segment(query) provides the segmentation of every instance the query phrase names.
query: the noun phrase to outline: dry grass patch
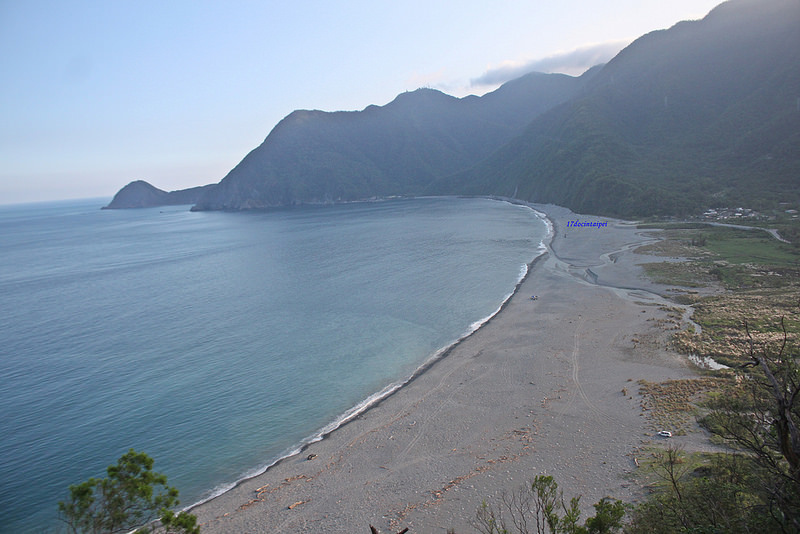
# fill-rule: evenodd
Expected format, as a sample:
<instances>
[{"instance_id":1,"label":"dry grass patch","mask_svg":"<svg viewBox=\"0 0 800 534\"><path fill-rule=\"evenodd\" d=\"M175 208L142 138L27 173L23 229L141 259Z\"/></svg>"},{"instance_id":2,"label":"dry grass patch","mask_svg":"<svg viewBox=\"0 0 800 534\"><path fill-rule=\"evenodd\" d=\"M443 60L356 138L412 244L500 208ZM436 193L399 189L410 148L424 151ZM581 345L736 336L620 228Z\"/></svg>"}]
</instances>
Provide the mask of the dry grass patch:
<instances>
[{"instance_id":1,"label":"dry grass patch","mask_svg":"<svg viewBox=\"0 0 800 534\"><path fill-rule=\"evenodd\" d=\"M800 290L777 291L740 292L705 298L694 304L693 319L704 328L701 334L691 331L677 332L673 338L673 345L679 352L711 358L726 365L733 366L741 365L749 360L747 354L749 343L745 326L746 322L755 343L756 350L760 351L766 348L780 346L784 335L779 322L783 316L787 332L787 340L790 345L797 345L800 340L800 312L797 305L800 300Z\"/></svg>"},{"instance_id":2,"label":"dry grass patch","mask_svg":"<svg viewBox=\"0 0 800 534\"><path fill-rule=\"evenodd\" d=\"M715 285L718 281L717 277L713 275L705 264L693 261L683 261L679 262L660 262L639 264L643 269L648 277L657 283L665 285L672 285L691 288L699 288Z\"/></svg>"},{"instance_id":3,"label":"dry grass patch","mask_svg":"<svg viewBox=\"0 0 800 534\"><path fill-rule=\"evenodd\" d=\"M800 329L800 257L795 249L760 232L726 228L716 228L687 224L680 228L667 228L660 233L663 240L637 248L637 253L685 258L679 262L656 262L642 265L647 275L658 283L683 287L725 287L725 294L705 297L681 294L681 301L694 307L693 320L702 327L702 333L676 328L681 322L670 313L659 325L668 330L677 330L671 341L673 348L679 352L711 359L732 367L746 363L749 341L745 327L746 322L758 351L781 342L783 334L779 319L784 318L789 344L798 345Z\"/></svg>"},{"instance_id":4,"label":"dry grass patch","mask_svg":"<svg viewBox=\"0 0 800 534\"><path fill-rule=\"evenodd\" d=\"M640 254L666 257L683 258L700 258L712 255L712 253L699 246L690 244L692 238L675 231L666 230L658 236L664 239L657 242L637 247L634 252Z\"/></svg>"},{"instance_id":5,"label":"dry grass patch","mask_svg":"<svg viewBox=\"0 0 800 534\"><path fill-rule=\"evenodd\" d=\"M694 422L698 409L698 404L708 392L717 390L726 383L727 379L716 377L703 377L694 379L670 380L658 383L639 380L642 412L647 416L650 427L653 431L667 430L677 435L682 435L687 433Z\"/></svg>"}]
</instances>

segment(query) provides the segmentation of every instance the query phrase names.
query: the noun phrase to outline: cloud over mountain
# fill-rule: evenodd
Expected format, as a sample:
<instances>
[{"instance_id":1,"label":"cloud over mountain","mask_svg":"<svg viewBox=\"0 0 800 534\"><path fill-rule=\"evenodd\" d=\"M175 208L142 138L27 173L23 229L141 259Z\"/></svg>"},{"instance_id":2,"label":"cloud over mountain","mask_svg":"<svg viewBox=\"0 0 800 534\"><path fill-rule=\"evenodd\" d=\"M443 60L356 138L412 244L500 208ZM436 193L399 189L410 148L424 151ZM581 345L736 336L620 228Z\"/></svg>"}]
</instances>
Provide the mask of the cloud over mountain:
<instances>
[{"instance_id":1,"label":"cloud over mountain","mask_svg":"<svg viewBox=\"0 0 800 534\"><path fill-rule=\"evenodd\" d=\"M598 64L605 63L615 56L621 49L628 45L629 41L611 41L602 43L584 46L570 51L556 54L546 57L523 62L508 61L495 68L490 69L480 76L471 80L471 86L498 85L519 77L530 72L561 73L577 75Z\"/></svg>"}]
</instances>

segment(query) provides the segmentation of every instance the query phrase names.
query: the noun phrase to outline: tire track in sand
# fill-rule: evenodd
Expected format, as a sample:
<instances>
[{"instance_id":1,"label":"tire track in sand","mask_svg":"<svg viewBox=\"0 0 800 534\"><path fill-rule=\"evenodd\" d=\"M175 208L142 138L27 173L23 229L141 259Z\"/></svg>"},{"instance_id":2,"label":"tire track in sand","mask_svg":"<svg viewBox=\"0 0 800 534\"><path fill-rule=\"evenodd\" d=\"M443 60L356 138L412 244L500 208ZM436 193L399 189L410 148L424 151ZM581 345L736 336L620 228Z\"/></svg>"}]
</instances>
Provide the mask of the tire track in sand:
<instances>
[{"instance_id":1,"label":"tire track in sand","mask_svg":"<svg viewBox=\"0 0 800 534\"><path fill-rule=\"evenodd\" d=\"M426 416L419 426L416 434L396 457L395 463L399 463L411 450L416 444L425 432L425 429L430 419L438 415L445 406L459 389L470 385L481 378L477 376L466 382L455 387L446 397L439 400L437 404L431 407L431 413ZM433 393L443 389L447 381L453 373L463 367L464 363L462 363L445 372L438 384L426 392L420 401L426 399ZM417 404L419 407L419 400Z\"/></svg>"},{"instance_id":2,"label":"tire track in sand","mask_svg":"<svg viewBox=\"0 0 800 534\"><path fill-rule=\"evenodd\" d=\"M573 339L573 346L570 357L571 369L571 377L574 387L570 400L559 413L559 417L563 416L566 410L572 403L575 392L581 398L588 409L597 416L607 421L619 424L612 416L598 409L585 393L580 378L580 349L581 329L585 320L582 316L575 328Z\"/></svg>"}]
</instances>

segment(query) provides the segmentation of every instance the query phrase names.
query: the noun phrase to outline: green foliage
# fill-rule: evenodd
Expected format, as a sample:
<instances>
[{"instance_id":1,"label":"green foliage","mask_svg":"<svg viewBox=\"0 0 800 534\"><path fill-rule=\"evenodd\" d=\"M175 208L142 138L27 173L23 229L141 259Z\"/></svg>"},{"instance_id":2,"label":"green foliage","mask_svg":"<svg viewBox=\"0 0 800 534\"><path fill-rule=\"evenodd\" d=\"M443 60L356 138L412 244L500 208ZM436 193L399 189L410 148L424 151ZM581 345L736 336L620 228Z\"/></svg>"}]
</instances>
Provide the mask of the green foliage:
<instances>
[{"instance_id":1,"label":"green foliage","mask_svg":"<svg viewBox=\"0 0 800 534\"><path fill-rule=\"evenodd\" d=\"M160 519L160 523L167 533L184 534L197 534L201 531L198 525L196 516L182 511L176 514L171 510L165 510Z\"/></svg>"},{"instance_id":2,"label":"green foliage","mask_svg":"<svg viewBox=\"0 0 800 534\"><path fill-rule=\"evenodd\" d=\"M630 522L626 529L629 534L664 534L676 532L768 532L781 531L781 525L771 513L765 513L768 509L755 487L764 473L748 456L741 454L715 454L708 464L689 470L683 451L673 449L660 455L651 468L655 474L665 481L646 501L634 508L630 515Z\"/></svg>"},{"instance_id":3,"label":"green foliage","mask_svg":"<svg viewBox=\"0 0 800 534\"><path fill-rule=\"evenodd\" d=\"M722 443L728 445L732 453L715 455L709 465L691 470L682 451L671 448L658 456L652 470L663 480L648 500L633 511L629 530L632 534L656 532L800 532L800 402L796 401L800 393L800 355L790 342L785 320L780 320L780 339L773 336L771 341L757 345L745 323L745 330L749 344L746 351L747 363L738 366L736 380L729 380L727 387L708 397L705 407L709 412L700 422Z\"/></svg>"},{"instance_id":4,"label":"green foliage","mask_svg":"<svg viewBox=\"0 0 800 534\"><path fill-rule=\"evenodd\" d=\"M626 512L626 505L620 500L612 501L608 498L604 496L598 503L594 504L595 512L595 516L587 518L585 523L588 534L608 534L618 532L621 524Z\"/></svg>"},{"instance_id":5,"label":"green foliage","mask_svg":"<svg viewBox=\"0 0 800 534\"><path fill-rule=\"evenodd\" d=\"M121 456L116 464L107 468L107 478L91 478L80 484L70 485L70 500L59 502L59 514L71 533L104 534L136 532L143 533L156 531L152 524L158 520L167 533L197 534L196 516L183 512L176 514L170 509L179 504L177 489L167 486L167 476L152 471L154 460L144 453L131 449Z\"/></svg>"},{"instance_id":6,"label":"green foliage","mask_svg":"<svg viewBox=\"0 0 800 534\"><path fill-rule=\"evenodd\" d=\"M532 482L519 488L513 493L503 495L499 504L493 505L484 502L477 510L474 525L482 534L526 534L530 533L545 534L608 534L620 532L627 505L618 500L614 501L604 498L594 505L596 515L587 519L584 525L580 525L580 497L573 497L567 505L553 477L540 475L534 478Z\"/></svg>"},{"instance_id":7,"label":"green foliage","mask_svg":"<svg viewBox=\"0 0 800 534\"><path fill-rule=\"evenodd\" d=\"M708 403L711 412L702 420L706 428L746 455L759 475L750 490L770 510L773 521L785 529L800 530L800 446L800 403L796 400L800 392L800 368L797 348L790 343L785 321L781 320L783 339L757 346L745 324L749 341L748 356L750 361L741 368L739 380L722 395L713 396Z\"/></svg>"}]
</instances>

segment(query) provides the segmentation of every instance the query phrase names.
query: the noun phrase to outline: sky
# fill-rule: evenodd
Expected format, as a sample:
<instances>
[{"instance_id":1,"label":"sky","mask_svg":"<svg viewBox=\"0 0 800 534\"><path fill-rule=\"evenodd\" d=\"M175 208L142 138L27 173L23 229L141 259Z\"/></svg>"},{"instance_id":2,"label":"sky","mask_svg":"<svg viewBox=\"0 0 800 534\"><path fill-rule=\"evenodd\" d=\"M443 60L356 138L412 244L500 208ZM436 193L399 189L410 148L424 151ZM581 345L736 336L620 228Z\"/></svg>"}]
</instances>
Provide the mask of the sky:
<instances>
[{"instance_id":1,"label":"sky","mask_svg":"<svg viewBox=\"0 0 800 534\"><path fill-rule=\"evenodd\" d=\"M166 191L219 182L249 151L258 146L281 119L296 109L361 110L371 104L384 105L403 92L429 86L457 97L486 94L508 80L532 71L579 74L595 64L606 62L640 35L704 16L721 0L394 0L287 1L121 0L0 0L0 204L111 196L132 180L143 179Z\"/></svg>"}]
</instances>

